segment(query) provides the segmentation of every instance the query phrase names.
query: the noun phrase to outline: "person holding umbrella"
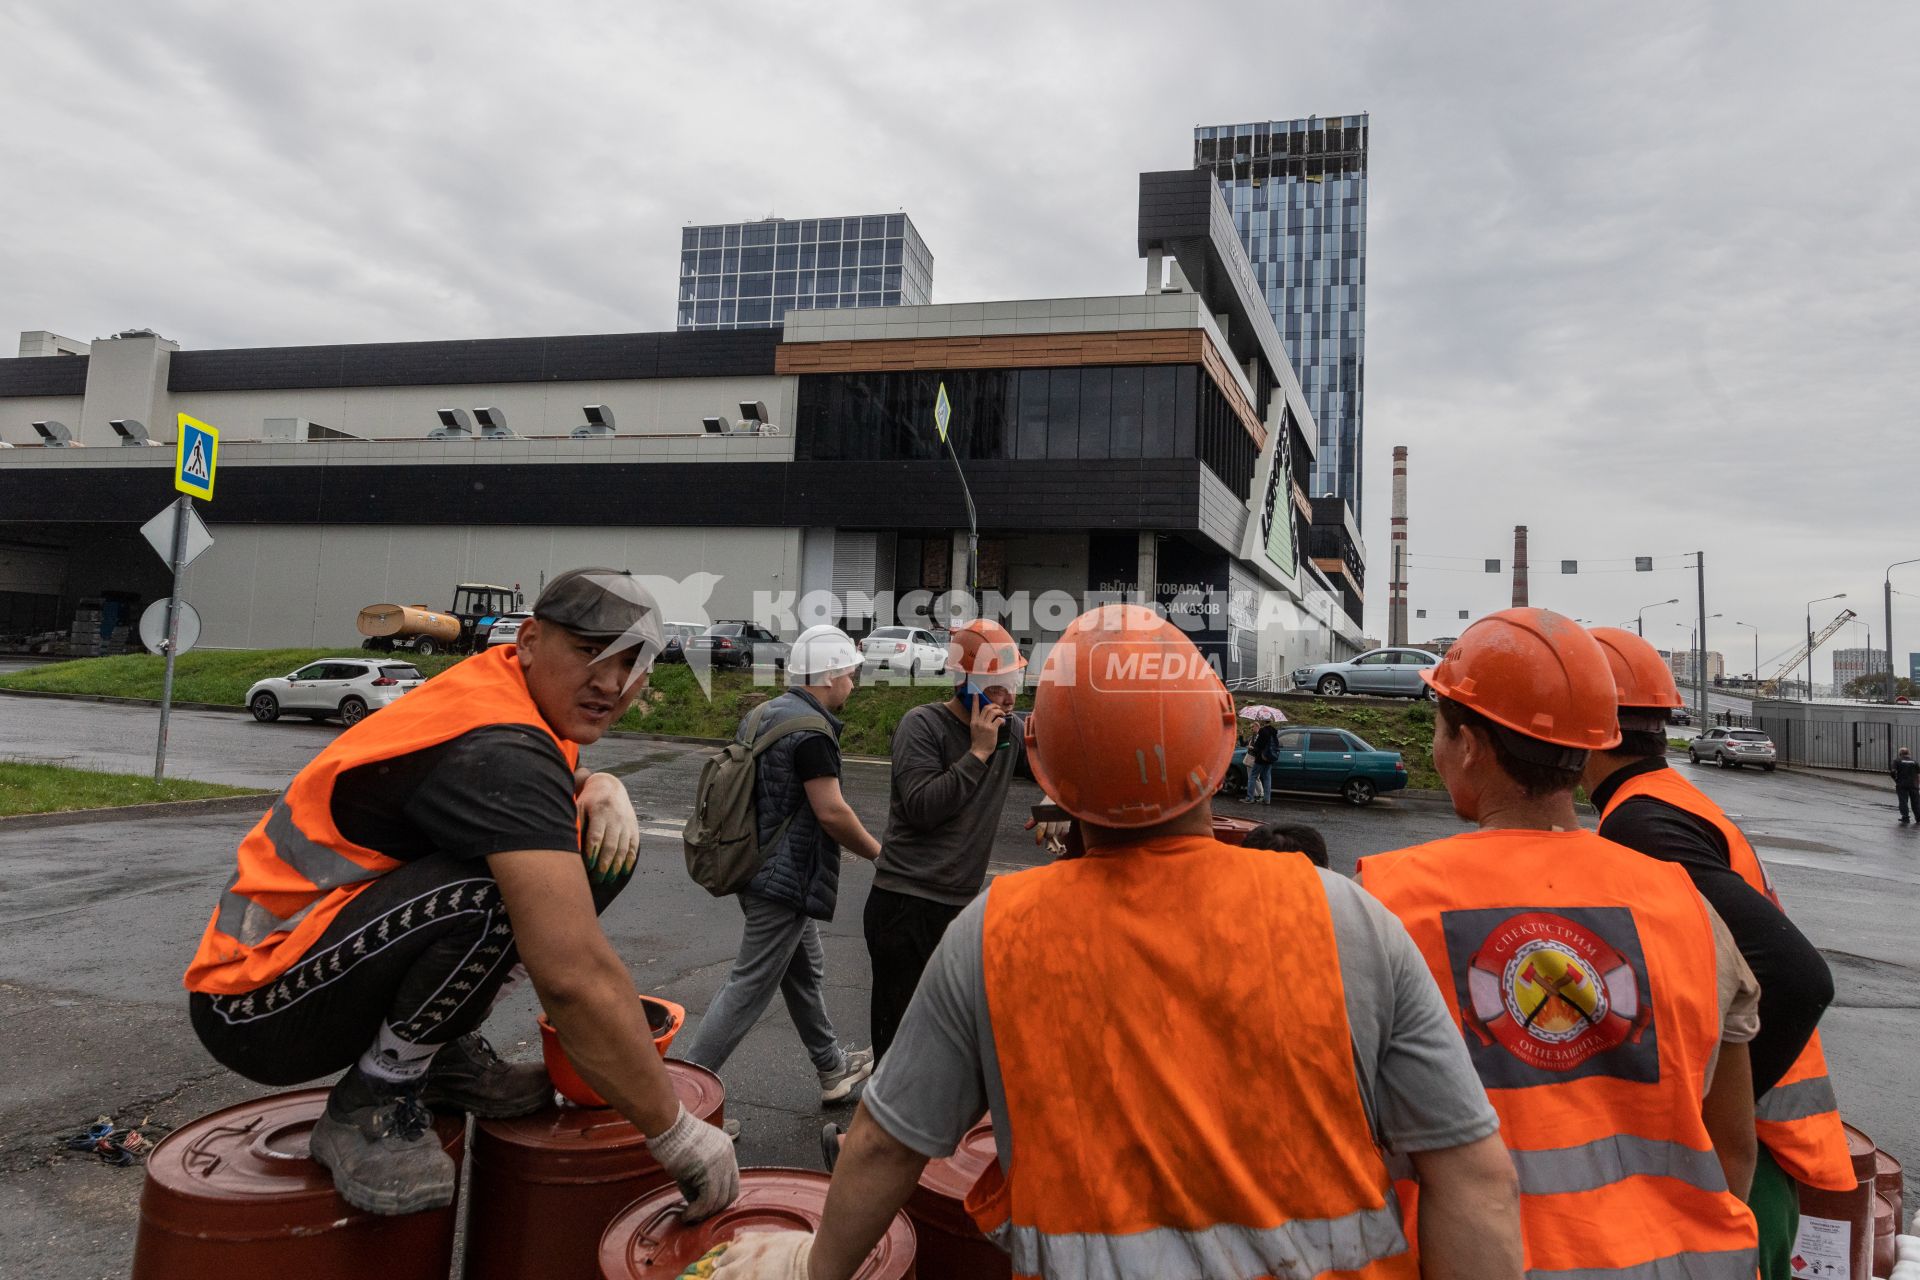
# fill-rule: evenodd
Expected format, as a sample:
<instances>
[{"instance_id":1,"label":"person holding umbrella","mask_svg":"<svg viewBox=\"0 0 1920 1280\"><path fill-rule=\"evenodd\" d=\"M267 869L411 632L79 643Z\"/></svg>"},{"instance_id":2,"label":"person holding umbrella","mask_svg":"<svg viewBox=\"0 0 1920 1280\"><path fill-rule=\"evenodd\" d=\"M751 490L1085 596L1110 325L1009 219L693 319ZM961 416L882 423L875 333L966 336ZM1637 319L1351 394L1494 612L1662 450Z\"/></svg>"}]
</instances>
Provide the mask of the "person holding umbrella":
<instances>
[{"instance_id":1,"label":"person holding umbrella","mask_svg":"<svg viewBox=\"0 0 1920 1280\"><path fill-rule=\"evenodd\" d=\"M1252 705L1240 710L1241 718L1256 722L1259 726L1246 752L1245 759L1247 783L1244 801L1252 804L1257 785L1262 803L1271 803L1271 788L1272 768L1278 757L1276 723L1286 722L1285 714L1272 706Z\"/></svg>"}]
</instances>

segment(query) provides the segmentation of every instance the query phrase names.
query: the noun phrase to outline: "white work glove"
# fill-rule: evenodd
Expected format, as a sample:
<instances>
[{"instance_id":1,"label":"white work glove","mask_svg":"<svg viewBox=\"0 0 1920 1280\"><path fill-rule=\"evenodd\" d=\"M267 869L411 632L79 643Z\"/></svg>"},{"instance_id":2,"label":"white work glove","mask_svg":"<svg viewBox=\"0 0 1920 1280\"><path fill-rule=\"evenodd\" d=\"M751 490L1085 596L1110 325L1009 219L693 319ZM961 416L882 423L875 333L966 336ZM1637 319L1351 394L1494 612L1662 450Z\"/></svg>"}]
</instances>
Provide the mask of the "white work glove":
<instances>
[{"instance_id":1,"label":"white work glove","mask_svg":"<svg viewBox=\"0 0 1920 1280\"><path fill-rule=\"evenodd\" d=\"M739 1194L739 1173L732 1141L721 1128L701 1121L681 1106L672 1126L646 1141L653 1158L673 1177L688 1202L686 1220L698 1220L730 1204Z\"/></svg>"},{"instance_id":2,"label":"white work glove","mask_svg":"<svg viewBox=\"0 0 1920 1280\"><path fill-rule=\"evenodd\" d=\"M582 850L590 883L605 884L622 880L631 875L636 864L639 846L639 823L629 794L622 780L607 774L587 774L583 769L576 774L576 806L583 823Z\"/></svg>"},{"instance_id":3,"label":"white work glove","mask_svg":"<svg viewBox=\"0 0 1920 1280\"><path fill-rule=\"evenodd\" d=\"M731 1242L715 1261L714 1276L726 1280L810 1280L809 1259L815 1235L802 1231L774 1231L742 1234Z\"/></svg>"}]
</instances>

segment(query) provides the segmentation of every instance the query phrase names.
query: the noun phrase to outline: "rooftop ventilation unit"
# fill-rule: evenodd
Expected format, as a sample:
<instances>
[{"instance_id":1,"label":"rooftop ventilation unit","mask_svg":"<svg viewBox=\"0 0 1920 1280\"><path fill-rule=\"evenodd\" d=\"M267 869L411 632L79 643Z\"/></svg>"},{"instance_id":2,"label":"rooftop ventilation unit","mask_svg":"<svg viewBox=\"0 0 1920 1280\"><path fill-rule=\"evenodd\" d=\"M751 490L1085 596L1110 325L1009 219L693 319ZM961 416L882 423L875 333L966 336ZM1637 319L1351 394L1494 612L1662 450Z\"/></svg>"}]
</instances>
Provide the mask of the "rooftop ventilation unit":
<instances>
[{"instance_id":1,"label":"rooftop ventilation unit","mask_svg":"<svg viewBox=\"0 0 1920 1280\"><path fill-rule=\"evenodd\" d=\"M158 442L152 440L144 424L134 419L110 420L110 425L119 437L121 446L157 446Z\"/></svg>"},{"instance_id":2,"label":"rooftop ventilation unit","mask_svg":"<svg viewBox=\"0 0 1920 1280\"><path fill-rule=\"evenodd\" d=\"M77 443L73 438L71 430L63 423L52 420L31 422L32 427L40 436L45 447L77 447Z\"/></svg>"},{"instance_id":3,"label":"rooftop ventilation unit","mask_svg":"<svg viewBox=\"0 0 1920 1280\"><path fill-rule=\"evenodd\" d=\"M705 433L715 435L729 433L730 425L726 419L718 416L706 416L701 419Z\"/></svg>"},{"instance_id":4,"label":"rooftop ventilation unit","mask_svg":"<svg viewBox=\"0 0 1920 1280\"><path fill-rule=\"evenodd\" d=\"M480 426L482 438L495 439L515 439L519 437L508 427L504 412L496 407L477 407L472 411Z\"/></svg>"},{"instance_id":5,"label":"rooftop ventilation unit","mask_svg":"<svg viewBox=\"0 0 1920 1280\"><path fill-rule=\"evenodd\" d=\"M582 411L587 420L585 425L575 427L570 434L574 438L612 437L616 434L613 414L607 405L589 405L583 407Z\"/></svg>"},{"instance_id":6,"label":"rooftop ventilation unit","mask_svg":"<svg viewBox=\"0 0 1920 1280\"><path fill-rule=\"evenodd\" d=\"M441 409L436 411L442 426L434 429L428 433L428 438L461 440L472 439L474 435L471 422L465 410L457 409Z\"/></svg>"}]
</instances>

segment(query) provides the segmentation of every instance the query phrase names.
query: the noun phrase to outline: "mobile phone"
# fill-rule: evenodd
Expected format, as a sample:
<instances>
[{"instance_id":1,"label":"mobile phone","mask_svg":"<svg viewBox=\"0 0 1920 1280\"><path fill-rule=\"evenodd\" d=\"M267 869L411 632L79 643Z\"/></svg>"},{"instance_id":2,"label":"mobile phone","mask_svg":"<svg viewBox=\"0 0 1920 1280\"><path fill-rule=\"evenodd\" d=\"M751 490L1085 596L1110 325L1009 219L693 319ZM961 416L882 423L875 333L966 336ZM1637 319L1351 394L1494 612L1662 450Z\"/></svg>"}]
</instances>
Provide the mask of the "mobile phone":
<instances>
[{"instance_id":1,"label":"mobile phone","mask_svg":"<svg viewBox=\"0 0 1920 1280\"><path fill-rule=\"evenodd\" d=\"M987 701L986 696L969 681L961 686L958 692L958 696L965 708L970 712L974 710Z\"/></svg>"}]
</instances>

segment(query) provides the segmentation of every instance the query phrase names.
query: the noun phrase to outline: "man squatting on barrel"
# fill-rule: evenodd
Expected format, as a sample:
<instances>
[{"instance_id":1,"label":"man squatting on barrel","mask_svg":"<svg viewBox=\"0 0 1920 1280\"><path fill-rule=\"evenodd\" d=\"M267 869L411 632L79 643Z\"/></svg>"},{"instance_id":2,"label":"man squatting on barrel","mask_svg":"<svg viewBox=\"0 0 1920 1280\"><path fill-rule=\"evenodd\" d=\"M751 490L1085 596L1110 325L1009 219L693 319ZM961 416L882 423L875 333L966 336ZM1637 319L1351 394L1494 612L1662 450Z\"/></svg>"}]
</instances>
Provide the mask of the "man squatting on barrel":
<instances>
[{"instance_id":1,"label":"man squatting on barrel","mask_svg":"<svg viewBox=\"0 0 1920 1280\"><path fill-rule=\"evenodd\" d=\"M193 1027L213 1057L250 1080L282 1087L345 1069L312 1133L312 1151L349 1204L377 1214L411 1213L451 1203L457 1171L433 1134L430 1107L500 1118L529 1113L547 1102L552 1088L541 1065L503 1063L478 1029L514 976L526 973L582 1077L646 1135L654 1157L681 1185L697 1218L726 1205L737 1195L738 1175L730 1139L679 1106L627 971L596 919L630 877L638 852L638 820L620 780L578 768L579 747L597 741L633 702L663 644L659 606L630 574L579 568L556 577L540 596L516 643L475 655L343 733L306 766L239 846L238 864L185 975Z\"/></svg>"}]
</instances>

